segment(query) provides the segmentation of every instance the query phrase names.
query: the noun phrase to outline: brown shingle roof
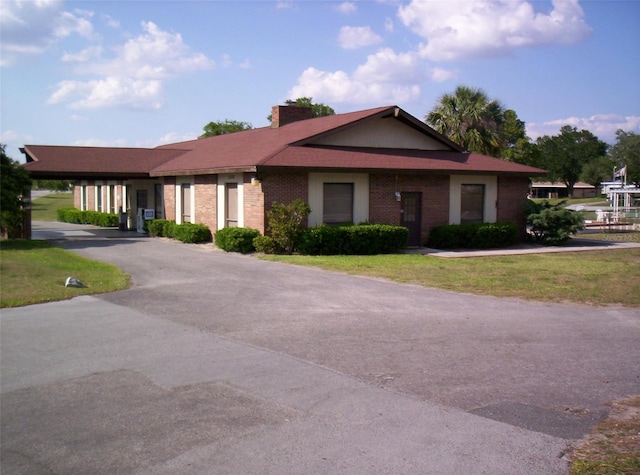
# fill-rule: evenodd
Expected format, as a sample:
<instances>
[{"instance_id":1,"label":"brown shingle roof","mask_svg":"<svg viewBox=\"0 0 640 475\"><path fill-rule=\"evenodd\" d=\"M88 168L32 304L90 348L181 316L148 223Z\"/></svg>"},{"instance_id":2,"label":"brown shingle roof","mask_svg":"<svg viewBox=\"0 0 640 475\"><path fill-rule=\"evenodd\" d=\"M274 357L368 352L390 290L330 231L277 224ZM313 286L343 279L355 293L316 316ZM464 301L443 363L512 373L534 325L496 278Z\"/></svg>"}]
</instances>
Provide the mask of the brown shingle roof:
<instances>
[{"instance_id":1,"label":"brown shingle roof","mask_svg":"<svg viewBox=\"0 0 640 475\"><path fill-rule=\"evenodd\" d=\"M456 173L493 173L535 176L547 174L543 170L475 153L469 153L453 151L440 151L393 149L329 147L288 147L277 154L263 165L271 167L284 167L331 169L397 170L449 172Z\"/></svg>"},{"instance_id":2,"label":"brown shingle roof","mask_svg":"<svg viewBox=\"0 0 640 475\"><path fill-rule=\"evenodd\" d=\"M157 149L174 148L188 149L189 151L176 159L155 168L151 174L155 176L166 175L185 175L235 169L251 171L291 144L303 143L321 135L355 125L362 120L393 112L393 107L381 107L373 109L300 121L276 128L266 127L163 146Z\"/></svg>"},{"instance_id":3,"label":"brown shingle roof","mask_svg":"<svg viewBox=\"0 0 640 475\"><path fill-rule=\"evenodd\" d=\"M162 146L152 149L104 147L74 147L29 145L24 147L29 162L25 166L36 178L114 178L208 174L229 172L265 170L271 168L305 168L309 169L425 171L460 173L491 173L536 176L544 175L546 171L478 154L462 152L460 147L396 106L387 106L355 112L299 121L275 128L267 127ZM314 140L361 124L366 121L384 117L392 117L440 142L444 150L420 150L314 146Z\"/></svg>"},{"instance_id":4,"label":"brown shingle roof","mask_svg":"<svg viewBox=\"0 0 640 475\"><path fill-rule=\"evenodd\" d=\"M35 145L26 145L24 149L28 162L24 167L35 177L49 178L66 177L70 178L113 177L148 177L150 170L185 153L185 150L167 149L160 150L156 149L106 147L86 147Z\"/></svg>"}]
</instances>

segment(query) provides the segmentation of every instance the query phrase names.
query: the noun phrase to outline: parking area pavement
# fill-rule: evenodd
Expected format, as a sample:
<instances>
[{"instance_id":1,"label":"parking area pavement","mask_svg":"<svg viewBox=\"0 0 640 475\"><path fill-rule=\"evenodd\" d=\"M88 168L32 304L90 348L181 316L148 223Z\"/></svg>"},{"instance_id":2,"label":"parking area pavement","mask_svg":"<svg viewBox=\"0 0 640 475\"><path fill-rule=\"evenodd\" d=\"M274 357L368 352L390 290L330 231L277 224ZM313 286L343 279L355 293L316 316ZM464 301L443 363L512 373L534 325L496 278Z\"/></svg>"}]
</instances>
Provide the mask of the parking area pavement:
<instances>
[{"instance_id":1,"label":"parking area pavement","mask_svg":"<svg viewBox=\"0 0 640 475\"><path fill-rule=\"evenodd\" d=\"M114 263L132 275L133 288L122 292L2 311L1 321L2 469L12 473L565 473L567 462L563 457L568 445L606 415L609 401L640 392L640 313L638 309L549 304L461 294L262 261L255 258L128 233L97 231L93 228L53 223L34 226L35 233L85 256Z\"/></svg>"}]
</instances>

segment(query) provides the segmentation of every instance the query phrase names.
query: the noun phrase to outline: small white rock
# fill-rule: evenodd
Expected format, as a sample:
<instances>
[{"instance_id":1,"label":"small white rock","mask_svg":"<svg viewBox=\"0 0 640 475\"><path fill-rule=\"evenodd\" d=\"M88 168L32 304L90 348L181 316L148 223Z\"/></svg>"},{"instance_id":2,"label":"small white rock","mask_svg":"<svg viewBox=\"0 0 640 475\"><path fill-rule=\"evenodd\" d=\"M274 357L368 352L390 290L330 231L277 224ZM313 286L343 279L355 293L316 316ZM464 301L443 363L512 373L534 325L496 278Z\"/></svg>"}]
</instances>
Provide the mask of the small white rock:
<instances>
[{"instance_id":1,"label":"small white rock","mask_svg":"<svg viewBox=\"0 0 640 475\"><path fill-rule=\"evenodd\" d=\"M65 287L71 287L84 288L86 287L82 282L77 279L73 277L68 277L65 283Z\"/></svg>"}]
</instances>

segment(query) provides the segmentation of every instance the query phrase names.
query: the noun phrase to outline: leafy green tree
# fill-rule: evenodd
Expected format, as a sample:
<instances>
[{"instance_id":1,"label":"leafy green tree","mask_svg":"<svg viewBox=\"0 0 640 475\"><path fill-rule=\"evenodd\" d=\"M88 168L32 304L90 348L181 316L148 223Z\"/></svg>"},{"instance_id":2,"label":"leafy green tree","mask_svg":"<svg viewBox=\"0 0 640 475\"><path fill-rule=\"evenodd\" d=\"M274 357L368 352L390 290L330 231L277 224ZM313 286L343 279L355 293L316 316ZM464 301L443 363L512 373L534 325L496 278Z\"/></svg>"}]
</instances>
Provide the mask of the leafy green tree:
<instances>
[{"instance_id":1,"label":"leafy green tree","mask_svg":"<svg viewBox=\"0 0 640 475\"><path fill-rule=\"evenodd\" d=\"M610 157L614 164L620 168L626 165L627 169L627 183L636 183L640 184L640 134L633 132L626 132L622 130L616 130L616 144L610 149Z\"/></svg>"},{"instance_id":2,"label":"leafy green tree","mask_svg":"<svg viewBox=\"0 0 640 475\"><path fill-rule=\"evenodd\" d=\"M61 180L33 180L33 188L40 190L47 190L63 192L72 190L74 184L73 181Z\"/></svg>"},{"instance_id":3,"label":"leafy green tree","mask_svg":"<svg viewBox=\"0 0 640 475\"><path fill-rule=\"evenodd\" d=\"M579 180L597 187L600 185L602 181L610 180L611 179L614 163L609 156L601 156L595 158L584 165Z\"/></svg>"},{"instance_id":4,"label":"leafy green tree","mask_svg":"<svg viewBox=\"0 0 640 475\"><path fill-rule=\"evenodd\" d=\"M473 152L481 153L495 156L499 155L504 146L504 140L502 134L502 128L505 118L504 108L498 100L490 99L484 91L464 86L458 86L453 94L445 94L440 97L434 109L426 115L425 120L427 124L467 150Z\"/></svg>"},{"instance_id":5,"label":"leafy green tree","mask_svg":"<svg viewBox=\"0 0 640 475\"><path fill-rule=\"evenodd\" d=\"M250 123L226 119L221 122L211 122L203 127L204 133L198 137L203 138L226 134L252 129L253 128Z\"/></svg>"},{"instance_id":6,"label":"leafy green tree","mask_svg":"<svg viewBox=\"0 0 640 475\"><path fill-rule=\"evenodd\" d=\"M325 116L335 115L334 109L327 105L320 103L312 103L313 99L310 97L301 97L294 100L289 99L285 101L285 105L291 105L303 107L308 107L312 109L312 118L324 117ZM268 122L272 122L272 114L269 114L267 117Z\"/></svg>"},{"instance_id":7,"label":"leafy green tree","mask_svg":"<svg viewBox=\"0 0 640 475\"><path fill-rule=\"evenodd\" d=\"M569 198L573 196L573 187L580 177L584 166L591 161L606 154L608 146L605 142L600 141L597 137L587 130L578 130L574 127L566 125L561 128L559 135L539 137L536 142L541 154L543 167L549 171L549 178L553 181L561 181L566 185Z\"/></svg>"},{"instance_id":8,"label":"leafy green tree","mask_svg":"<svg viewBox=\"0 0 640 475\"><path fill-rule=\"evenodd\" d=\"M24 216L25 196L29 196L31 185L31 180L26 170L20 166L18 162L7 156L5 152L5 144L0 144L1 167L0 170L0 231L3 235L7 234L10 237L16 233L22 226Z\"/></svg>"}]
</instances>

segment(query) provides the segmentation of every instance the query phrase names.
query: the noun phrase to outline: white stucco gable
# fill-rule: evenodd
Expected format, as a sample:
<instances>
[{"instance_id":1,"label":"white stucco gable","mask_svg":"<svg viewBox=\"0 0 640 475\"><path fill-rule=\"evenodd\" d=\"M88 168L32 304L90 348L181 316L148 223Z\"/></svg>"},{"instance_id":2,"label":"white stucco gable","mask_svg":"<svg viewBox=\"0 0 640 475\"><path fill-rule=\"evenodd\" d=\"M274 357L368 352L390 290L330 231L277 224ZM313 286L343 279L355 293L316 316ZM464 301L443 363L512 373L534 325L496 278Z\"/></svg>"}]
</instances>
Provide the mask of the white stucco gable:
<instances>
[{"instance_id":1,"label":"white stucco gable","mask_svg":"<svg viewBox=\"0 0 640 475\"><path fill-rule=\"evenodd\" d=\"M313 140L307 145L335 146L346 147L359 147L401 149L424 150L451 150L451 147L420 130L401 121L394 117L380 117L349 128Z\"/></svg>"}]
</instances>

